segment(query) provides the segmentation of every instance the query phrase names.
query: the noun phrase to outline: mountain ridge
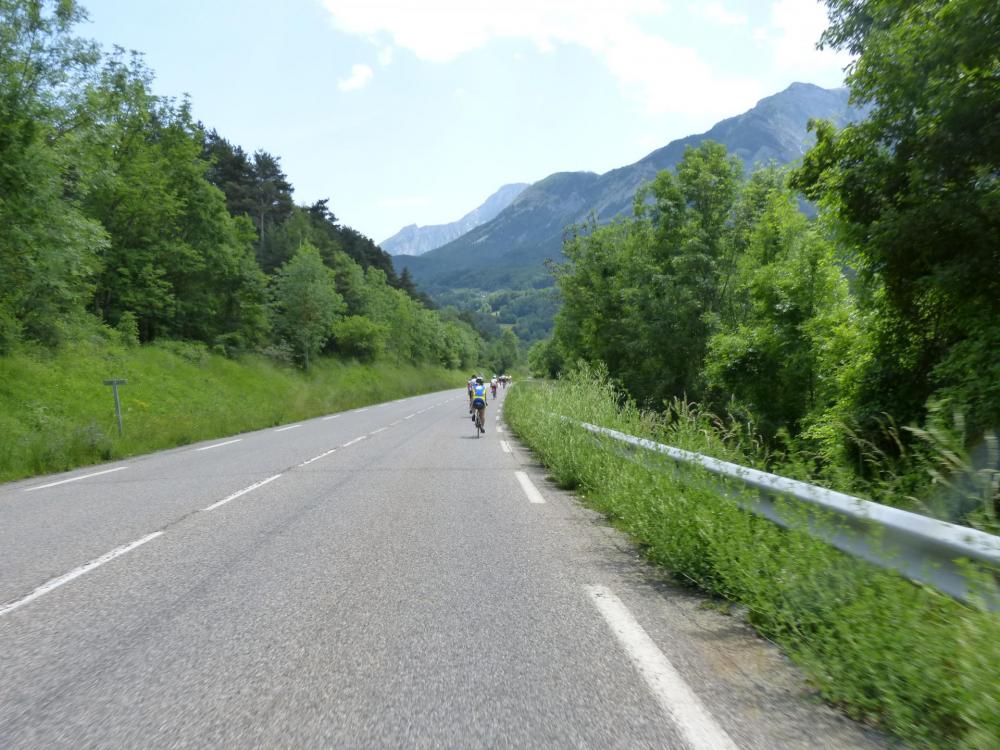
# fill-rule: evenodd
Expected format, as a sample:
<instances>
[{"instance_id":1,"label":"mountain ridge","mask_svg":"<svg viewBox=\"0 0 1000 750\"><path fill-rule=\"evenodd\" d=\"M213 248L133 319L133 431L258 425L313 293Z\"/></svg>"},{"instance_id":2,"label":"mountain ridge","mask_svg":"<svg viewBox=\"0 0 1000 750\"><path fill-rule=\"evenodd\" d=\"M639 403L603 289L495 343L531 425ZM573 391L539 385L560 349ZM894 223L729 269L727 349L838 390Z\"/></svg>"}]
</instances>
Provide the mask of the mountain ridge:
<instances>
[{"instance_id":1,"label":"mountain ridge","mask_svg":"<svg viewBox=\"0 0 1000 750\"><path fill-rule=\"evenodd\" d=\"M404 227L391 237L379 243L384 250L394 256L405 255L419 256L456 239L478 226L491 220L509 205L525 189L529 187L529 183L510 183L502 186L487 198L481 205L465 214L457 221L444 224L420 226L411 224Z\"/></svg>"},{"instance_id":2,"label":"mountain ridge","mask_svg":"<svg viewBox=\"0 0 1000 750\"><path fill-rule=\"evenodd\" d=\"M636 190L660 171L677 165L687 147L709 140L720 142L750 168L756 163L774 161L779 164L793 163L804 155L814 140L805 127L811 118L831 119L837 127L862 118L865 112L851 105L847 88L827 89L808 83L794 83L782 91L762 99L748 111L721 121L705 132L676 139L631 164L600 174L592 172L557 172L531 185L493 218L452 241L419 257L396 257L397 265L409 268L415 280L432 294L446 289L475 288L486 290L531 288L551 284L544 266L546 259L561 259L562 236L566 227L585 221L592 211L602 223L630 210Z\"/></svg>"}]
</instances>

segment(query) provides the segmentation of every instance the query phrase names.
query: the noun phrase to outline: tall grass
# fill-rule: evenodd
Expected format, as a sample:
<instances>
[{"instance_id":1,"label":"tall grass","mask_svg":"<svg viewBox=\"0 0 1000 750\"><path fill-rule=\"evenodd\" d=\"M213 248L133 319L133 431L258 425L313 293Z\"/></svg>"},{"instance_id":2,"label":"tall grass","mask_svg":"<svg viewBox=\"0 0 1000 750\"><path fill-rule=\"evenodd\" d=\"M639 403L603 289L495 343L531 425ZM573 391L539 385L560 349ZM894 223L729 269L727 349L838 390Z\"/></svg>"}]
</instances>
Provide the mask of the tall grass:
<instances>
[{"instance_id":1,"label":"tall grass","mask_svg":"<svg viewBox=\"0 0 1000 750\"><path fill-rule=\"evenodd\" d=\"M233 360L211 353L203 346L173 341L141 347L122 347L111 342L89 341L55 351L28 349L0 359L0 482L55 471L312 417L377 402L462 385L465 375L437 367L381 362L368 365L322 358L306 373L259 356ZM129 380L121 388L124 434L118 437L111 389L102 382L113 377Z\"/></svg>"},{"instance_id":2,"label":"tall grass","mask_svg":"<svg viewBox=\"0 0 1000 750\"><path fill-rule=\"evenodd\" d=\"M702 471L676 468L666 458L629 456L568 423L559 416L591 422L746 465L763 462L752 435L680 403L661 416L641 412L598 373L581 371L555 384L520 384L508 395L504 415L516 433L536 451L561 486L578 489L589 505L603 512L637 541L649 557L686 581L740 605L759 632L781 645L803 669L823 696L853 717L879 726L920 747L977 749L1000 748L1000 617L967 607L929 588L915 585L899 576L846 555L800 531L789 531L739 509Z\"/></svg>"}]
</instances>

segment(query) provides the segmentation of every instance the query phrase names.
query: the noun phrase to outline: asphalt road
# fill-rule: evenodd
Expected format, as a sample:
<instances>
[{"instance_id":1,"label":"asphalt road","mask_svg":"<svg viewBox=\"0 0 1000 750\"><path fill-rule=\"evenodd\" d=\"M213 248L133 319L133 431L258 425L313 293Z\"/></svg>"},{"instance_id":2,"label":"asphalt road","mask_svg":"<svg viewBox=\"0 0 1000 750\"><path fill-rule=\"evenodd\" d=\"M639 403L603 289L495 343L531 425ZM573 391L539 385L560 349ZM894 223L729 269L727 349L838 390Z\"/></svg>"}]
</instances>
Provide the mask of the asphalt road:
<instances>
[{"instance_id":1,"label":"asphalt road","mask_svg":"<svg viewBox=\"0 0 1000 750\"><path fill-rule=\"evenodd\" d=\"M792 666L737 619L705 607L702 598L660 580L619 534L545 479L545 472L497 421L502 404L490 404L487 435L476 440L462 393L452 390L0 487L0 744L1 748L306 747L444 747L875 748L884 742L816 701Z\"/></svg>"}]
</instances>

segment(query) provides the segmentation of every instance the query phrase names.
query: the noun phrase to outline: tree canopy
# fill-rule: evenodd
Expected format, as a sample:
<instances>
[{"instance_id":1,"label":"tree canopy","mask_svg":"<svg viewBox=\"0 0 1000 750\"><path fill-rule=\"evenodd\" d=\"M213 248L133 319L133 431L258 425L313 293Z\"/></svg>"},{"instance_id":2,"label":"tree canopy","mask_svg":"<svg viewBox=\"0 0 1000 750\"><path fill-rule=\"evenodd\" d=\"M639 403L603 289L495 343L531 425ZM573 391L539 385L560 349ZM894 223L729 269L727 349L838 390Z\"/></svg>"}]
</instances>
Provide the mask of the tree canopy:
<instances>
[{"instance_id":1,"label":"tree canopy","mask_svg":"<svg viewBox=\"0 0 1000 750\"><path fill-rule=\"evenodd\" d=\"M289 351L303 366L321 352L366 358L386 356L467 367L481 358L484 344L471 325L428 309L428 300L406 275L397 277L390 256L361 233L340 223L325 199L308 206L295 205L292 186L277 156L261 149L249 152L193 120L189 103L152 94L153 75L139 54L118 49L106 54L73 32L86 15L74 0L0 0L0 355L26 340L55 346L76 327L96 325L145 342L166 338L200 341L225 351Z\"/></svg>"},{"instance_id":2,"label":"tree canopy","mask_svg":"<svg viewBox=\"0 0 1000 750\"><path fill-rule=\"evenodd\" d=\"M1000 52L1000 8L989 0L919 0L903 3L886 0L828 0L831 22L823 43L858 55L847 76L854 100L872 105L869 119L836 132L829 124L815 123L818 141L795 176L795 185L825 208L836 227L839 247L858 272L871 349L851 411L862 422L885 412L901 420L919 419L930 396L948 397L980 428L1000 426L1000 277L995 271L1000 261Z\"/></svg>"}]
</instances>

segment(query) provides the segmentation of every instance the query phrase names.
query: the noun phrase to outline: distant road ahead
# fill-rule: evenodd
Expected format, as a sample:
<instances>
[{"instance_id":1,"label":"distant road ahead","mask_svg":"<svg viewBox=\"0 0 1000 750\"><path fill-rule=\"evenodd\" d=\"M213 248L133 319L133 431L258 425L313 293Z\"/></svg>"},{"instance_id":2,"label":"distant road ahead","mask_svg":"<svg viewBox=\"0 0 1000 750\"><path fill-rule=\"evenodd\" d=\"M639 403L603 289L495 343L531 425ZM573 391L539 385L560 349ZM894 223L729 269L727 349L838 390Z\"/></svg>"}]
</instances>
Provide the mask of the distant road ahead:
<instances>
[{"instance_id":1,"label":"distant road ahead","mask_svg":"<svg viewBox=\"0 0 1000 750\"><path fill-rule=\"evenodd\" d=\"M0 742L1 748L166 747L571 747L748 748L881 747L880 742L809 699L799 679L779 655L736 620L702 608L698 598L657 580L617 533L544 480L545 473L497 422L498 404L490 405L487 435L475 440L462 393L451 390L59 475L0 486Z\"/></svg>"}]
</instances>

